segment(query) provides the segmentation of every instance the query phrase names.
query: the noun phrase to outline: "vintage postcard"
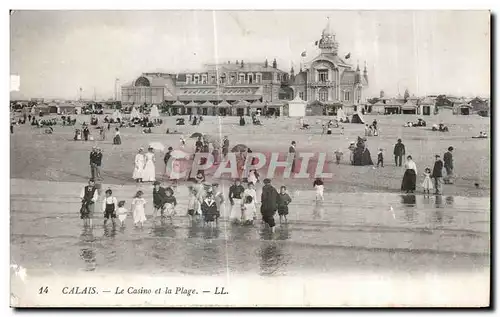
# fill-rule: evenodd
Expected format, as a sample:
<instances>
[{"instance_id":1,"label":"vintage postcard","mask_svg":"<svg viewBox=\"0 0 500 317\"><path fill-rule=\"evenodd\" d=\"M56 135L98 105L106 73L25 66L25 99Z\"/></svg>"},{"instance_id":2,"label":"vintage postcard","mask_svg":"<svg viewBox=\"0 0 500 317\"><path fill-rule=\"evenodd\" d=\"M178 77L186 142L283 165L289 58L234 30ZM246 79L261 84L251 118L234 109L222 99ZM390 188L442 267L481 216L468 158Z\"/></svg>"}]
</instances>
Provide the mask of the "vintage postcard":
<instances>
[{"instance_id":1,"label":"vintage postcard","mask_svg":"<svg viewBox=\"0 0 500 317\"><path fill-rule=\"evenodd\" d=\"M485 307L490 305L490 151L490 11L195 11L42 11L12 10L10 14L10 301L11 307Z\"/></svg>"}]
</instances>

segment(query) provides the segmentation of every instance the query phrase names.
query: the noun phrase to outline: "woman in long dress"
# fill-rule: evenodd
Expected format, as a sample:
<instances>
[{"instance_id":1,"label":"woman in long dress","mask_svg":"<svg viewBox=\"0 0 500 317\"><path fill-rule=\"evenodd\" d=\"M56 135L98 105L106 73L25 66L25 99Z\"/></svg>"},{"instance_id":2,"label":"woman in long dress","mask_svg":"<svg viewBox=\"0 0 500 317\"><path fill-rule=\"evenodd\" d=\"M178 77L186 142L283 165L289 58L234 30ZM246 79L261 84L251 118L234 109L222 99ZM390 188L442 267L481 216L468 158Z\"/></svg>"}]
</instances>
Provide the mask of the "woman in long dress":
<instances>
[{"instance_id":1,"label":"woman in long dress","mask_svg":"<svg viewBox=\"0 0 500 317\"><path fill-rule=\"evenodd\" d=\"M113 144L116 145L121 145L121 139L120 132L118 128L115 128L115 137L113 139Z\"/></svg>"},{"instance_id":2,"label":"woman in long dress","mask_svg":"<svg viewBox=\"0 0 500 317\"><path fill-rule=\"evenodd\" d=\"M145 182L154 182L155 180L155 157L153 148L149 147L151 148L148 148L148 153L145 154L145 164L144 169L142 172L142 180Z\"/></svg>"},{"instance_id":3,"label":"woman in long dress","mask_svg":"<svg viewBox=\"0 0 500 317\"><path fill-rule=\"evenodd\" d=\"M406 192L407 193L412 193L414 192L416 188L416 184L417 168L415 162L413 161L411 156L408 156L405 165L405 169L406 169L404 174L401 186L401 190Z\"/></svg>"},{"instance_id":4,"label":"woman in long dress","mask_svg":"<svg viewBox=\"0 0 500 317\"><path fill-rule=\"evenodd\" d=\"M133 175L133 179L137 182L143 182L143 173L145 166L145 157L143 152L143 148L140 148L137 153L135 157L134 168Z\"/></svg>"}]
</instances>

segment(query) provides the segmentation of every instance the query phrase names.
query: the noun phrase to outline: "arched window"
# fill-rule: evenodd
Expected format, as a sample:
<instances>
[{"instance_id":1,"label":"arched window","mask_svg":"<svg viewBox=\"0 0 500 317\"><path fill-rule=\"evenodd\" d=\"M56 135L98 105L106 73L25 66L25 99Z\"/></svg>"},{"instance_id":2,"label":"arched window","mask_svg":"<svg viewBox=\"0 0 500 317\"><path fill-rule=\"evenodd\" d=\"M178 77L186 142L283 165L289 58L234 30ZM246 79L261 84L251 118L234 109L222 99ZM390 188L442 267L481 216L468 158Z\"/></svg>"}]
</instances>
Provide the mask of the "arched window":
<instances>
[{"instance_id":1,"label":"arched window","mask_svg":"<svg viewBox=\"0 0 500 317\"><path fill-rule=\"evenodd\" d=\"M323 88L319 90L319 101L322 101L323 102L328 100L328 90L325 88Z\"/></svg>"},{"instance_id":2,"label":"arched window","mask_svg":"<svg viewBox=\"0 0 500 317\"><path fill-rule=\"evenodd\" d=\"M144 87L149 87L150 85L150 84L149 80L145 77L140 77L136 80L135 85L135 86Z\"/></svg>"}]
</instances>

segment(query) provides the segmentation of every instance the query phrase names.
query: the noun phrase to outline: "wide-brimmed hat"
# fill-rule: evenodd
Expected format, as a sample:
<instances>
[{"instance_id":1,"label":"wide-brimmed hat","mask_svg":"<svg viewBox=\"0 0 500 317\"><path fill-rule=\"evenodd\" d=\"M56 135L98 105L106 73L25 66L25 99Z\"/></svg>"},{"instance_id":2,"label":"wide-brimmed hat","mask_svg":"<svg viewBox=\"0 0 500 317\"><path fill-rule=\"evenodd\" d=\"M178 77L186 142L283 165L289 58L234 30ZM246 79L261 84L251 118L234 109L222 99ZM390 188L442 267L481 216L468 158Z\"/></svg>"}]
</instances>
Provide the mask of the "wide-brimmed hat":
<instances>
[{"instance_id":1,"label":"wide-brimmed hat","mask_svg":"<svg viewBox=\"0 0 500 317\"><path fill-rule=\"evenodd\" d=\"M268 178L267 178L263 180L263 183L266 184L270 184L271 182L272 181Z\"/></svg>"},{"instance_id":2,"label":"wide-brimmed hat","mask_svg":"<svg viewBox=\"0 0 500 317\"><path fill-rule=\"evenodd\" d=\"M202 180L203 179L203 175L201 174L197 174L195 178L197 180Z\"/></svg>"},{"instance_id":3,"label":"wide-brimmed hat","mask_svg":"<svg viewBox=\"0 0 500 317\"><path fill-rule=\"evenodd\" d=\"M156 181L152 184L155 185L159 185L162 184L158 181Z\"/></svg>"}]
</instances>

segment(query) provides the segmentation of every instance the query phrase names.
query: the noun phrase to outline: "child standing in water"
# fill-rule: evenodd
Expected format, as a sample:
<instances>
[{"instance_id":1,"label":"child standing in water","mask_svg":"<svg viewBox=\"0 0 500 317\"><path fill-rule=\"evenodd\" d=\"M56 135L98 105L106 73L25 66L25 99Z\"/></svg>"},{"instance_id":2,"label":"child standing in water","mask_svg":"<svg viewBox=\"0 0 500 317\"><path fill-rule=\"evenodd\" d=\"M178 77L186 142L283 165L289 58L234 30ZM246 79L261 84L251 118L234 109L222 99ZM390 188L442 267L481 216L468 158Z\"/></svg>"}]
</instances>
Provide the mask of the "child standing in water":
<instances>
[{"instance_id":1,"label":"child standing in water","mask_svg":"<svg viewBox=\"0 0 500 317\"><path fill-rule=\"evenodd\" d=\"M172 188L169 187L165 189L166 196L165 199L165 217L169 219L171 224L173 223L173 217L176 213L175 208L177 204L176 198L174 197L174 193Z\"/></svg>"},{"instance_id":2,"label":"child standing in water","mask_svg":"<svg viewBox=\"0 0 500 317\"><path fill-rule=\"evenodd\" d=\"M251 195L247 195L244 199L244 203L242 206L242 216L241 220L244 225L249 225L253 224L254 215L256 215L256 205L254 201L254 199Z\"/></svg>"},{"instance_id":3,"label":"child standing in water","mask_svg":"<svg viewBox=\"0 0 500 317\"><path fill-rule=\"evenodd\" d=\"M125 223L126 222L124 222L127 216L128 212L126 208L124 208L125 202L126 201L120 201L118 204L118 208L117 212L118 218L120 222L121 227L124 227Z\"/></svg>"},{"instance_id":4,"label":"child standing in water","mask_svg":"<svg viewBox=\"0 0 500 317\"><path fill-rule=\"evenodd\" d=\"M217 206L216 225L218 225L218 222L221 215L221 212L223 212L223 208L225 201L224 195L223 194L219 189L219 184L216 183L212 185L213 189L212 191L214 196L214 200L215 200Z\"/></svg>"},{"instance_id":5,"label":"child standing in water","mask_svg":"<svg viewBox=\"0 0 500 317\"><path fill-rule=\"evenodd\" d=\"M286 191L286 187L285 186L281 186L279 195L278 204L278 212L280 219L280 225L282 222L283 217L285 221L286 224L287 222L288 208L289 203L291 202L291 198Z\"/></svg>"},{"instance_id":6,"label":"child standing in water","mask_svg":"<svg viewBox=\"0 0 500 317\"><path fill-rule=\"evenodd\" d=\"M189 193L188 199L187 214L191 222L193 221L195 216L197 215L197 211L200 209L199 202L195 189L191 186L188 187Z\"/></svg>"},{"instance_id":7,"label":"child standing in water","mask_svg":"<svg viewBox=\"0 0 500 317\"><path fill-rule=\"evenodd\" d=\"M214 199L213 194L212 192L207 192L206 196L201 205L202 212L203 216L204 226L207 225L212 227L216 224L217 212L217 205Z\"/></svg>"},{"instance_id":8,"label":"child standing in water","mask_svg":"<svg viewBox=\"0 0 500 317\"><path fill-rule=\"evenodd\" d=\"M116 212L118 208L118 203L116 198L112 196L112 191L111 189L107 189L105 193L105 197L103 201L102 208L102 209L104 213L104 226L106 226L107 222L107 220L111 219L114 226L116 224L115 222L116 216Z\"/></svg>"},{"instance_id":9,"label":"child standing in water","mask_svg":"<svg viewBox=\"0 0 500 317\"><path fill-rule=\"evenodd\" d=\"M425 195L426 193L429 195L431 189L432 191L433 187L433 186L431 178L431 171L429 167L426 167L424 173L424 180L422 184L423 190Z\"/></svg>"},{"instance_id":10,"label":"child standing in water","mask_svg":"<svg viewBox=\"0 0 500 317\"><path fill-rule=\"evenodd\" d=\"M316 190L316 201L323 201L324 199L323 195L324 189L324 184L321 178L316 178L316 179L313 184L313 186Z\"/></svg>"},{"instance_id":11,"label":"child standing in water","mask_svg":"<svg viewBox=\"0 0 500 317\"><path fill-rule=\"evenodd\" d=\"M143 224L146 220L145 211L145 206L146 202L144 198L142 197L143 193L143 192L139 190L134 197L132 201L132 207L131 209L133 214L134 224L136 226L140 225L142 229Z\"/></svg>"}]
</instances>

